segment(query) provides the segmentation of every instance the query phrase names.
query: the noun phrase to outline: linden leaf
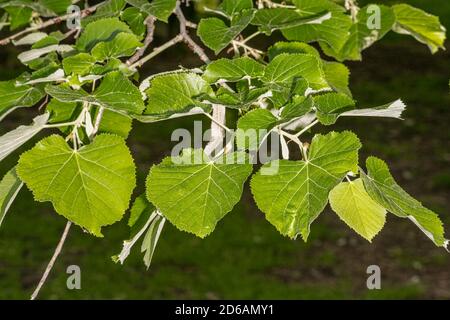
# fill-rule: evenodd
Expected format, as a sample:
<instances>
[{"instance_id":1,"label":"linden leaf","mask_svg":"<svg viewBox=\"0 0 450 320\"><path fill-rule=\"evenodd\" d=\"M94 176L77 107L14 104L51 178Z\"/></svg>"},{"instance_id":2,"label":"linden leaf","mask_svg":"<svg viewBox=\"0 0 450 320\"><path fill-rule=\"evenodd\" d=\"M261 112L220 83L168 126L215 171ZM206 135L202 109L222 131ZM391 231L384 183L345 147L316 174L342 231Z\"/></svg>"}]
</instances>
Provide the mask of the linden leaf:
<instances>
[{"instance_id":1,"label":"linden leaf","mask_svg":"<svg viewBox=\"0 0 450 320\"><path fill-rule=\"evenodd\" d=\"M185 149L180 157L167 157L159 164L152 167L146 182L147 197L161 212L166 218L180 230L189 232L203 238L213 231L218 221L224 217L231 210L241 197L244 183L252 170L252 166L249 162L247 156L243 153L236 152L213 160L206 159L206 156L201 149Z\"/></svg>"},{"instance_id":2,"label":"linden leaf","mask_svg":"<svg viewBox=\"0 0 450 320\"><path fill-rule=\"evenodd\" d=\"M337 133L333 132L326 135L317 134L312 141L306 161L276 160L266 164L253 177L251 181L251 187L254 198L260 210L266 214L266 219L277 228L281 234L295 239L300 232L305 242L309 236L311 223L315 220L327 205L329 192L343 179L348 171L357 172L358 152L361 145L356 135L350 132Z\"/></svg>"},{"instance_id":3,"label":"linden leaf","mask_svg":"<svg viewBox=\"0 0 450 320\"><path fill-rule=\"evenodd\" d=\"M395 13L396 18L396 22L393 29L396 32L403 34L408 34L412 36L417 40L427 45L433 54L440 49L444 49L444 44L446 37L446 29L441 24L438 17L432 15L406 4L399 4L392 7Z\"/></svg>"},{"instance_id":4,"label":"linden leaf","mask_svg":"<svg viewBox=\"0 0 450 320\"><path fill-rule=\"evenodd\" d=\"M81 89L79 90L71 90L67 85L52 86L48 86L44 89L47 93L56 99L63 102L87 102L110 109L110 110L127 114L141 114L145 107L143 102L141 93L138 88L134 86L132 82L119 71L115 71L107 74L103 79L99 87L91 94L88 93Z\"/></svg>"},{"instance_id":5,"label":"linden leaf","mask_svg":"<svg viewBox=\"0 0 450 320\"><path fill-rule=\"evenodd\" d=\"M15 150L21 146L43 129L49 118L49 114L45 113L34 118L33 120L33 124L26 126L22 125L11 131L1 136L0 137L0 161L5 158Z\"/></svg>"},{"instance_id":6,"label":"linden leaf","mask_svg":"<svg viewBox=\"0 0 450 320\"><path fill-rule=\"evenodd\" d=\"M23 184L17 176L15 168L13 168L6 174L0 182L0 226L1 226L6 214L21 188L22 188Z\"/></svg>"},{"instance_id":7,"label":"linden leaf","mask_svg":"<svg viewBox=\"0 0 450 320\"><path fill-rule=\"evenodd\" d=\"M231 18L230 26L226 26L225 22L218 18L206 18L201 20L198 26L197 33L198 35L205 45L212 49L217 54L221 51L237 36L246 28L253 18L254 12L253 10L244 10L239 13L237 13Z\"/></svg>"},{"instance_id":8,"label":"linden leaf","mask_svg":"<svg viewBox=\"0 0 450 320\"><path fill-rule=\"evenodd\" d=\"M136 183L134 162L123 139L115 135L103 134L96 137L91 144L82 147L76 151L71 149L61 136L53 135L42 140L32 149L21 155L17 168L17 173L21 179L33 193L37 202L51 201L57 213L97 236L102 236L100 227L108 225L120 220L128 207L132 192Z\"/></svg>"},{"instance_id":9,"label":"linden leaf","mask_svg":"<svg viewBox=\"0 0 450 320\"><path fill-rule=\"evenodd\" d=\"M408 218L415 224L438 246L447 246L449 241L444 238L444 231L442 223L437 214L426 208L418 201L412 197L398 185L390 173L388 167L384 161L375 157L369 157L366 162L368 172L366 175L361 169L361 176L368 194L378 203L392 213L400 217Z\"/></svg>"},{"instance_id":10,"label":"linden leaf","mask_svg":"<svg viewBox=\"0 0 450 320\"><path fill-rule=\"evenodd\" d=\"M361 178L350 182L342 182L333 189L329 195L330 206L343 221L360 235L371 242L373 238L384 226L386 218L386 210L372 199L365 190Z\"/></svg>"}]
</instances>

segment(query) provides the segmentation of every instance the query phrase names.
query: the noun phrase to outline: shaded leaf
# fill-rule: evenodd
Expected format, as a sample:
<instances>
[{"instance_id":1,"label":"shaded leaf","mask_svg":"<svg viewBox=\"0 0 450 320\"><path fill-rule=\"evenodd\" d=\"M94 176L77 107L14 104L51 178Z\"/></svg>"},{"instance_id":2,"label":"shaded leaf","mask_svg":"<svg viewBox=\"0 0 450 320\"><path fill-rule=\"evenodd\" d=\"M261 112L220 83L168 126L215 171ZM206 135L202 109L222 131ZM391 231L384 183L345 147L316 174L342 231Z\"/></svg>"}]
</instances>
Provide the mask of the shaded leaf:
<instances>
[{"instance_id":1,"label":"shaded leaf","mask_svg":"<svg viewBox=\"0 0 450 320\"><path fill-rule=\"evenodd\" d=\"M432 15L406 4L399 4L392 7L395 13L396 21L393 31L403 34L408 34L412 36L417 40L427 45L433 54L440 49L444 49L444 44L446 37L446 29L441 24L438 17Z\"/></svg>"},{"instance_id":2,"label":"shaded leaf","mask_svg":"<svg viewBox=\"0 0 450 320\"><path fill-rule=\"evenodd\" d=\"M245 77L250 78L254 78L262 76L264 71L264 65L248 57L241 57L234 59L228 59L224 58L216 60L207 65L206 69L203 75L203 78L210 83L216 82L219 80L234 81L233 82L240 80Z\"/></svg>"},{"instance_id":3,"label":"shaded leaf","mask_svg":"<svg viewBox=\"0 0 450 320\"><path fill-rule=\"evenodd\" d=\"M23 185L22 181L17 176L15 168L9 170L0 182L0 228L5 217L5 216L16 197Z\"/></svg>"},{"instance_id":4,"label":"shaded leaf","mask_svg":"<svg viewBox=\"0 0 450 320\"><path fill-rule=\"evenodd\" d=\"M353 99L346 95L341 93L326 93L321 95L313 97L316 114L317 118L322 124L326 125L330 125L335 123L341 113L350 109L354 109L355 103Z\"/></svg>"},{"instance_id":5,"label":"shaded leaf","mask_svg":"<svg viewBox=\"0 0 450 320\"><path fill-rule=\"evenodd\" d=\"M7 133L0 137L0 161L5 158L15 150L21 146L30 139L43 129L49 118L49 114L45 113L34 118L32 124L28 126L21 126Z\"/></svg>"},{"instance_id":6,"label":"shaded leaf","mask_svg":"<svg viewBox=\"0 0 450 320\"><path fill-rule=\"evenodd\" d=\"M146 0L126 0L126 2L144 12L150 15L154 16L160 20L167 22L169 17L175 9L176 5L176 0L154 0L150 1Z\"/></svg>"},{"instance_id":7,"label":"shaded leaf","mask_svg":"<svg viewBox=\"0 0 450 320\"><path fill-rule=\"evenodd\" d=\"M331 13L326 11L321 12L307 16L301 15L294 10L286 8L266 8L264 9L260 9L256 11L254 19L252 20L252 24L257 25L260 31L270 35L273 31L295 27L308 24L312 24L315 25L320 24L331 18Z\"/></svg>"},{"instance_id":8,"label":"shaded leaf","mask_svg":"<svg viewBox=\"0 0 450 320\"><path fill-rule=\"evenodd\" d=\"M118 34L113 40L106 42L101 42L95 45L91 52L92 56L98 60L98 61L102 61L111 58L117 58L127 56L131 56L142 44L138 39L136 35L129 33L123 33Z\"/></svg>"},{"instance_id":9,"label":"shaded leaf","mask_svg":"<svg viewBox=\"0 0 450 320\"><path fill-rule=\"evenodd\" d=\"M299 78L301 77L308 81L311 88L318 89L329 87L325 79L323 71L321 68L321 64L317 57L309 54L280 54L275 57L266 67L264 75L262 79L264 82L272 84L288 83L290 85L294 78Z\"/></svg>"},{"instance_id":10,"label":"shaded leaf","mask_svg":"<svg viewBox=\"0 0 450 320\"><path fill-rule=\"evenodd\" d=\"M199 75L192 73L175 73L155 77L151 81L151 86L146 91L148 99L148 104L144 114L171 114L175 113L186 112L196 106L202 106L199 102L193 99L203 93L212 94L212 90L206 81L202 79Z\"/></svg>"},{"instance_id":11,"label":"shaded leaf","mask_svg":"<svg viewBox=\"0 0 450 320\"><path fill-rule=\"evenodd\" d=\"M76 43L76 47L79 51L83 51L88 52L98 43L107 41L111 41L118 33L125 32L132 33L128 25L121 21L117 18L104 18L92 22L87 25L81 34Z\"/></svg>"},{"instance_id":12,"label":"shaded leaf","mask_svg":"<svg viewBox=\"0 0 450 320\"><path fill-rule=\"evenodd\" d=\"M269 131L278 124L278 118L273 115L269 110L265 109L256 109L247 113L243 116L239 118L237 125L238 130L236 132L236 141L238 148L242 149L257 150L262 140Z\"/></svg>"},{"instance_id":13,"label":"shaded leaf","mask_svg":"<svg viewBox=\"0 0 450 320\"><path fill-rule=\"evenodd\" d=\"M444 232L442 223L437 214L426 208L418 201L412 197L398 185L390 173L388 167L384 161L375 157L369 157L366 161L366 165L368 172L366 175L361 169L361 176L368 194L378 203L392 213L400 217L408 218L415 224L438 246L447 246L448 242L444 237Z\"/></svg>"},{"instance_id":14,"label":"shaded leaf","mask_svg":"<svg viewBox=\"0 0 450 320\"><path fill-rule=\"evenodd\" d=\"M217 54L225 48L236 37L246 28L253 18L254 12L253 10L244 10L239 13L234 15L231 20L230 26L226 26L225 22L218 18L206 18L201 20L198 26L197 34L205 45L211 49Z\"/></svg>"},{"instance_id":15,"label":"shaded leaf","mask_svg":"<svg viewBox=\"0 0 450 320\"><path fill-rule=\"evenodd\" d=\"M8 114L14 110L21 107L30 107L34 105L44 96L44 92L41 88L36 86L22 85L17 85L17 80L11 80L9 81L0 81L0 122Z\"/></svg>"},{"instance_id":16,"label":"shaded leaf","mask_svg":"<svg viewBox=\"0 0 450 320\"><path fill-rule=\"evenodd\" d=\"M47 86L45 89L48 94L62 102L72 102L76 101L81 102L87 102L110 109L110 110L127 114L141 114L145 107L139 89L132 84L132 82L119 71L115 71L107 74L103 79L99 87L91 94L88 93L81 89L79 90L73 90L64 85L56 86Z\"/></svg>"}]
</instances>

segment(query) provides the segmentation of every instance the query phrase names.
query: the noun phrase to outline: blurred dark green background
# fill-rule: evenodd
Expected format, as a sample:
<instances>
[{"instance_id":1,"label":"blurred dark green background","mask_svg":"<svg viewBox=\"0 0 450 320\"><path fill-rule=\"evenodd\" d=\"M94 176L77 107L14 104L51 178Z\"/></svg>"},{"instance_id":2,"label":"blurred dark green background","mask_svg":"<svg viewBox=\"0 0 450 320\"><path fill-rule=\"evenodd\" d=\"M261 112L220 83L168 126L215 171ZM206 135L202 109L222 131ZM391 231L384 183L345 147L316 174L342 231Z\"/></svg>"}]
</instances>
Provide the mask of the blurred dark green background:
<instances>
[{"instance_id":1,"label":"blurred dark green background","mask_svg":"<svg viewBox=\"0 0 450 320\"><path fill-rule=\"evenodd\" d=\"M150 270L146 271L137 247L123 266L112 263L110 256L120 252L122 241L129 236L125 220L103 230L106 238L94 238L75 226L71 231L62 253L40 295L44 299L253 299L327 299L384 298L391 299L414 298L450 299L450 255L441 248L436 248L430 240L410 222L390 215L384 229L370 244L350 230L329 208L313 223L310 240L306 244L300 239L292 241L279 235L257 209L247 188L240 203L220 222L212 235L203 240L177 230L168 223L163 231ZM409 192L441 215L450 237L450 142L450 97L448 84L450 76L450 53L444 51L432 56L426 47L405 36L391 35L363 53L364 62L348 63L351 70L351 88L361 107L374 106L402 98L408 106L404 121L380 119L340 119L335 130L352 129L358 134L364 145L361 156L375 155L388 161L397 180ZM48 203L33 203L31 194L24 188L10 210L0 231L0 299L26 299L31 294L53 252L65 224L65 219L55 214ZM150 166L160 161L171 149L170 135L174 128L183 127L192 130L194 118L150 125L135 124L128 142L138 165L139 192ZM144 75L174 68L178 65L195 66L200 62L182 46L177 46L148 63ZM16 58L17 50L10 46L0 48L0 80L8 80L23 71ZM440 16L443 24L450 29L450 2L446 0L404 1ZM35 112L25 109L14 113L1 123L0 135L35 116ZM380 265L382 274L382 289L371 291L366 288L366 267L372 264ZM80 265L82 275L82 289L71 291L66 288L66 267L72 264ZM4 174L18 160L19 151L0 164L0 175ZM173 25L168 29L160 25L155 44L162 43L177 26ZM30 148L37 138L20 151ZM262 38L258 45L267 45ZM209 124L203 118L205 129Z\"/></svg>"}]
</instances>

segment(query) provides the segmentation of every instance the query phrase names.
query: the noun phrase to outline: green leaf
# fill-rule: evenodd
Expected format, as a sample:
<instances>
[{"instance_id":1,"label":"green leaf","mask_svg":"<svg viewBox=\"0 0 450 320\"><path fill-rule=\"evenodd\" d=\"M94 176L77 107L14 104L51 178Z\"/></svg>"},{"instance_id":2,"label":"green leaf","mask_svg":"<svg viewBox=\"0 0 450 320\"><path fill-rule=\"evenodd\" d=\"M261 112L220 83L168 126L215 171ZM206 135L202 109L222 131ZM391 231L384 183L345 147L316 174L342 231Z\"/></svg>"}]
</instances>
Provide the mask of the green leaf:
<instances>
[{"instance_id":1,"label":"green leaf","mask_svg":"<svg viewBox=\"0 0 450 320\"><path fill-rule=\"evenodd\" d=\"M332 132L326 135L315 135L310 147L307 161L276 160L264 165L258 173L254 175L251 181L252 192L259 209L266 214L266 219L277 228L281 234L294 238L300 233L306 242L310 231L310 225L324 209L328 201L328 194L343 178L349 171L357 172L358 154L361 145L356 135L350 132L336 133Z\"/></svg>"},{"instance_id":2,"label":"green leaf","mask_svg":"<svg viewBox=\"0 0 450 320\"><path fill-rule=\"evenodd\" d=\"M51 201L56 211L71 221L97 236L102 236L100 227L112 224L121 219L128 207L131 195L136 183L134 162L123 139L114 135L103 134L96 137L91 144L84 146L77 151L71 149L62 137L54 135L41 140L35 147L21 156L17 168L18 175L33 192L36 200L41 202Z\"/></svg>"},{"instance_id":3,"label":"green leaf","mask_svg":"<svg viewBox=\"0 0 450 320\"><path fill-rule=\"evenodd\" d=\"M30 139L43 129L49 118L49 114L45 113L34 118L32 124L28 126L21 126L7 133L0 137L0 162L15 150L21 146Z\"/></svg>"},{"instance_id":4,"label":"green leaf","mask_svg":"<svg viewBox=\"0 0 450 320\"><path fill-rule=\"evenodd\" d=\"M98 7L94 14L88 16L83 18L81 21L82 27L83 27L92 22L93 21L98 20L102 18L108 18L115 17L119 16L119 15L125 6L126 4L125 0L107 0L102 4Z\"/></svg>"},{"instance_id":5,"label":"green leaf","mask_svg":"<svg viewBox=\"0 0 450 320\"><path fill-rule=\"evenodd\" d=\"M112 58L117 58L127 56L131 56L138 48L142 46L142 43L139 41L137 36L133 34L124 32L118 34L113 40L106 42L101 42L95 45L91 52L93 57L100 61Z\"/></svg>"},{"instance_id":6,"label":"green leaf","mask_svg":"<svg viewBox=\"0 0 450 320\"><path fill-rule=\"evenodd\" d=\"M129 255L132 248L141 237L145 234L141 247L141 252L145 252L143 260L148 270L160 234L165 221L165 218L160 215L155 209L155 208L146 198L145 193L136 198L131 209L129 222L128 223L131 229L131 234L130 239L123 242L123 247L120 254L112 257L114 262L119 262L122 264Z\"/></svg>"},{"instance_id":7,"label":"green leaf","mask_svg":"<svg viewBox=\"0 0 450 320\"><path fill-rule=\"evenodd\" d=\"M4 1L0 1L0 8L13 7L24 7L29 8L38 13L43 17L50 17L55 15L55 13L49 10L43 6L40 2L41 1L23 0L12 0L8 1L2 0Z\"/></svg>"},{"instance_id":8,"label":"green leaf","mask_svg":"<svg viewBox=\"0 0 450 320\"><path fill-rule=\"evenodd\" d=\"M72 0L39 0L40 3L46 8L52 11L56 14L61 14L66 12L68 7L72 4Z\"/></svg>"},{"instance_id":9,"label":"green leaf","mask_svg":"<svg viewBox=\"0 0 450 320\"><path fill-rule=\"evenodd\" d=\"M308 42L319 41L319 43L325 43L336 51L340 50L346 41L350 27L352 26L352 21L350 17L344 13L345 9L331 1L325 0L294 0L293 2L296 6L300 15L305 17L323 12L325 10L331 12L331 18L322 22L321 24L317 24L303 25L281 30L284 37L290 40Z\"/></svg>"},{"instance_id":10,"label":"green leaf","mask_svg":"<svg viewBox=\"0 0 450 320\"><path fill-rule=\"evenodd\" d=\"M150 2L147 0L126 0L126 2L135 7L146 13L155 17L162 21L167 22L169 17L175 9L176 5L176 0L153 0Z\"/></svg>"},{"instance_id":11,"label":"green leaf","mask_svg":"<svg viewBox=\"0 0 450 320\"><path fill-rule=\"evenodd\" d=\"M215 97L207 94L200 95L197 99L205 103L218 104L225 106L227 108L244 110L248 109L253 105L258 105L261 100L266 97L270 96L270 92L268 88L264 87L259 88L257 87L251 88L242 86L242 88L238 89L237 92L231 92L228 88L220 87L215 94ZM241 80L246 82L248 84L247 80Z\"/></svg>"},{"instance_id":12,"label":"green leaf","mask_svg":"<svg viewBox=\"0 0 450 320\"><path fill-rule=\"evenodd\" d=\"M393 29L396 32L403 34L408 34L412 36L417 40L427 45L433 53L437 52L439 48L444 49L444 44L446 37L446 29L441 24L438 17L432 15L406 4L399 4L392 7L395 13L396 18L396 22Z\"/></svg>"},{"instance_id":13,"label":"green leaf","mask_svg":"<svg viewBox=\"0 0 450 320\"><path fill-rule=\"evenodd\" d=\"M85 75L91 72L92 68L96 62L95 58L89 54L85 53L78 53L78 54L65 58L62 62L64 70L67 75L75 74L80 75Z\"/></svg>"},{"instance_id":14,"label":"green leaf","mask_svg":"<svg viewBox=\"0 0 450 320\"><path fill-rule=\"evenodd\" d=\"M28 7L22 6L14 7L16 6L13 6L9 7L5 7L6 13L7 11L10 17L10 29L11 31L21 27L28 24L31 19L32 13L32 9Z\"/></svg>"},{"instance_id":15,"label":"green leaf","mask_svg":"<svg viewBox=\"0 0 450 320\"><path fill-rule=\"evenodd\" d=\"M22 188L23 184L17 176L15 168L9 170L0 182L0 228L1 226L6 214L21 188Z\"/></svg>"},{"instance_id":16,"label":"green leaf","mask_svg":"<svg viewBox=\"0 0 450 320\"><path fill-rule=\"evenodd\" d=\"M111 41L118 33L125 32L132 33L128 25L121 21L117 18L104 18L92 22L87 25L81 35L76 42L76 46L79 51L83 51L88 52L98 43L107 41Z\"/></svg>"},{"instance_id":17,"label":"green leaf","mask_svg":"<svg viewBox=\"0 0 450 320\"><path fill-rule=\"evenodd\" d=\"M390 173L388 167L384 161L375 157L369 157L366 161L366 166L368 171L367 176L361 169L361 176L368 194L379 204L392 213L400 217L408 218L415 224L438 246L442 246L447 247L449 241L444 238L444 232L442 223L437 214L426 208L418 201L412 197L398 185Z\"/></svg>"},{"instance_id":18,"label":"green leaf","mask_svg":"<svg viewBox=\"0 0 450 320\"><path fill-rule=\"evenodd\" d=\"M299 78L301 77L307 80L311 88L318 89L329 87L325 79L321 64L317 57L309 54L280 54L275 57L266 67L264 76L262 78L263 81L270 84L284 84L288 83L290 85L294 78Z\"/></svg>"},{"instance_id":19,"label":"green leaf","mask_svg":"<svg viewBox=\"0 0 450 320\"><path fill-rule=\"evenodd\" d=\"M123 241L123 247L121 251L118 255L111 257L115 263L120 262L122 265L129 255L132 248L136 243L142 236L149 227L152 221L157 215L155 208L146 198L145 194L143 194L138 197L135 200L130 211L130 218L128 224L130 227L130 239Z\"/></svg>"},{"instance_id":20,"label":"green leaf","mask_svg":"<svg viewBox=\"0 0 450 320\"><path fill-rule=\"evenodd\" d=\"M307 90L311 90L310 84L307 80L302 77L294 77L293 79L286 82L277 83L273 83L267 84L270 88L272 94L269 98L275 108L279 109L291 103L297 103L293 101L308 94Z\"/></svg>"},{"instance_id":21,"label":"green leaf","mask_svg":"<svg viewBox=\"0 0 450 320\"><path fill-rule=\"evenodd\" d=\"M133 7L129 7L124 10L121 15L121 19L127 23L130 27L133 32L134 33L140 36L144 34L146 30L145 23L144 23L147 16L148 15L142 12L137 8Z\"/></svg>"},{"instance_id":22,"label":"green leaf","mask_svg":"<svg viewBox=\"0 0 450 320\"><path fill-rule=\"evenodd\" d=\"M99 133L110 133L118 135L124 138L127 138L132 128L132 119L129 117L119 113L108 110L104 110L103 116L99 128ZM97 115L97 112L95 112L92 118L95 119Z\"/></svg>"},{"instance_id":23,"label":"green leaf","mask_svg":"<svg viewBox=\"0 0 450 320\"><path fill-rule=\"evenodd\" d=\"M341 61L346 60L362 60L361 51L369 47L374 43L382 38L385 34L391 30L395 22L395 14L391 8L383 5L372 5L360 9L357 16L357 22L353 24L349 31L349 34L345 43L341 49L337 51L326 45L322 44L325 53ZM379 19L379 26L374 25L374 14L371 10L372 6L376 6L376 7L380 14Z\"/></svg>"},{"instance_id":24,"label":"green leaf","mask_svg":"<svg viewBox=\"0 0 450 320\"><path fill-rule=\"evenodd\" d=\"M182 117L194 115L204 114L206 112L210 112L210 108L206 105L203 107L199 107L195 106L195 107L188 106L178 111L171 111L160 113L153 114L153 113L146 114L140 115L132 115L132 118L144 123L152 123Z\"/></svg>"},{"instance_id":25,"label":"green leaf","mask_svg":"<svg viewBox=\"0 0 450 320\"><path fill-rule=\"evenodd\" d=\"M17 85L17 78L16 80L4 81L0 81L0 121L4 119L5 116L14 110L21 107L30 107L36 104L44 95L43 90L39 87L35 87L27 85Z\"/></svg>"},{"instance_id":26,"label":"green leaf","mask_svg":"<svg viewBox=\"0 0 450 320\"><path fill-rule=\"evenodd\" d=\"M203 78L210 83L216 82L219 80L234 81L233 82L240 80L245 77L252 78L256 78L262 76L264 72L264 65L248 57L241 57L234 59L228 59L224 58L214 61L207 65L206 69L203 75Z\"/></svg>"},{"instance_id":27,"label":"green leaf","mask_svg":"<svg viewBox=\"0 0 450 320\"><path fill-rule=\"evenodd\" d=\"M323 68L325 75L326 80L331 88L340 93L344 93L350 97L353 97L349 88L349 80L350 72L348 68L344 64L337 62L326 62L323 64Z\"/></svg>"},{"instance_id":28,"label":"green leaf","mask_svg":"<svg viewBox=\"0 0 450 320\"><path fill-rule=\"evenodd\" d=\"M61 41L67 38L67 35L59 31L54 31L56 32L52 32L47 36L33 43L32 47L30 48L34 49L38 49L50 46L59 44Z\"/></svg>"},{"instance_id":29,"label":"green leaf","mask_svg":"<svg viewBox=\"0 0 450 320\"><path fill-rule=\"evenodd\" d=\"M269 35L276 30L285 29L310 24L315 25L320 24L331 18L331 13L326 11L325 11L308 16L304 16L299 14L294 10L286 8L267 8L263 9L260 9L256 11L254 19L252 20L252 24L257 25L260 31L268 35Z\"/></svg>"},{"instance_id":30,"label":"green leaf","mask_svg":"<svg viewBox=\"0 0 450 320\"><path fill-rule=\"evenodd\" d=\"M17 40L12 40L12 43L16 46L26 45L30 45L35 43L47 37L47 34L44 32L34 32L26 35Z\"/></svg>"},{"instance_id":31,"label":"green leaf","mask_svg":"<svg viewBox=\"0 0 450 320\"><path fill-rule=\"evenodd\" d=\"M316 112L317 118L319 122L325 125L330 125L335 123L341 113L348 110L354 109L355 103L353 99L346 95L341 93L326 93L321 95L314 97L314 104L316 108Z\"/></svg>"},{"instance_id":32,"label":"green leaf","mask_svg":"<svg viewBox=\"0 0 450 320\"><path fill-rule=\"evenodd\" d=\"M236 141L238 148L242 149L257 150L264 137L272 128L278 124L278 120L269 110L265 109L256 109L247 113L239 119L237 124Z\"/></svg>"},{"instance_id":33,"label":"green leaf","mask_svg":"<svg viewBox=\"0 0 450 320\"><path fill-rule=\"evenodd\" d=\"M144 253L144 258L143 258L145 266L149 269L155 249L164 225L166 220L165 218L158 214L152 221L143 240L141 247L141 252Z\"/></svg>"},{"instance_id":34,"label":"green leaf","mask_svg":"<svg viewBox=\"0 0 450 320\"><path fill-rule=\"evenodd\" d=\"M236 37L246 28L253 18L254 14L254 10L244 10L236 14L231 18L230 26L226 26L225 22L218 18L211 18L201 19L197 30L197 34L205 45L211 49L217 54L225 48Z\"/></svg>"},{"instance_id":35,"label":"green leaf","mask_svg":"<svg viewBox=\"0 0 450 320\"><path fill-rule=\"evenodd\" d=\"M353 116L376 117L381 117L401 119L401 116L406 107L407 106L399 99L395 101L381 106L371 108L357 109L352 110L343 112L338 116Z\"/></svg>"},{"instance_id":36,"label":"green leaf","mask_svg":"<svg viewBox=\"0 0 450 320\"><path fill-rule=\"evenodd\" d=\"M310 45L306 43L302 42L298 42L292 41L294 42L278 42L269 48L267 52L269 60L273 60L277 56L284 53L293 54L308 54L313 55L317 57L320 62L320 54L317 49Z\"/></svg>"},{"instance_id":37,"label":"green leaf","mask_svg":"<svg viewBox=\"0 0 450 320\"><path fill-rule=\"evenodd\" d=\"M330 206L343 221L351 228L364 238L371 242L375 235L379 233L385 224L386 216L386 210L372 199L365 190L361 179L357 179L350 182L342 182L333 189L329 195Z\"/></svg>"},{"instance_id":38,"label":"green leaf","mask_svg":"<svg viewBox=\"0 0 450 320\"><path fill-rule=\"evenodd\" d=\"M284 123L285 122L300 117L306 114L312 110L313 106L313 101L312 97L296 96L290 103L283 107L281 111L280 115Z\"/></svg>"},{"instance_id":39,"label":"green leaf","mask_svg":"<svg viewBox=\"0 0 450 320\"><path fill-rule=\"evenodd\" d=\"M231 17L236 14L244 10L251 9L253 8L253 4L252 0L223 0L219 7L217 8L220 10L224 13L229 17Z\"/></svg>"},{"instance_id":40,"label":"green leaf","mask_svg":"<svg viewBox=\"0 0 450 320\"><path fill-rule=\"evenodd\" d=\"M128 225L131 229L131 235L133 236L143 227L150 217L153 212L155 211L155 207L148 201L145 194L142 194L136 198L130 210L130 216L128 221Z\"/></svg>"},{"instance_id":41,"label":"green leaf","mask_svg":"<svg viewBox=\"0 0 450 320\"><path fill-rule=\"evenodd\" d=\"M51 99L47 105L46 110L50 115L48 122L49 124L56 123L61 123L75 121L81 112L82 110L82 104L75 102L62 102L55 99ZM64 127L57 127L60 131L67 135L70 133L71 127L68 126Z\"/></svg>"},{"instance_id":42,"label":"green leaf","mask_svg":"<svg viewBox=\"0 0 450 320\"><path fill-rule=\"evenodd\" d=\"M69 45L51 45L49 46L37 49L33 49L20 53L17 57L22 63L26 64L30 63L39 58L49 53L64 53L73 51L73 47Z\"/></svg>"},{"instance_id":43,"label":"green leaf","mask_svg":"<svg viewBox=\"0 0 450 320\"><path fill-rule=\"evenodd\" d=\"M215 160L208 160L201 149L194 150L186 149L180 157L167 157L159 164L152 167L146 183L147 197L161 212L166 218L180 230L189 232L203 238L213 231L218 221L228 213L240 199L243 189L243 184L252 171L252 166L244 153L233 153Z\"/></svg>"},{"instance_id":44,"label":"green leaf","mask_svg":"<svg viewBox=\"0 0 450 320\"><path fill-rule=\"evenodd\" d=\"M63 102L87 102L110 109L110 110L127 114L141 114L145 107L142 98L142 96L138 88L134 86L132 82L119 71L115 71L107 74L99 86L92 95L82 90L72 90L65 85L55 86L47 86L45 89L47 93L56 99Z\"/></svg>"},{"instance_id":45,"label":"green leaf","mask_svg":"<svg viewBox=\"0 0 450 320\"><path fill-rule=\"evenodd\" d=\"M175 73L158 76L152 79L150 88L145 91L148 98L148 104L144 114L170 114L183 112L196 106L202 106L199 102L193 99L201 94L212 94L212 90L207 82L198 75L193 73Z\"/></svg>"}]
</instances>

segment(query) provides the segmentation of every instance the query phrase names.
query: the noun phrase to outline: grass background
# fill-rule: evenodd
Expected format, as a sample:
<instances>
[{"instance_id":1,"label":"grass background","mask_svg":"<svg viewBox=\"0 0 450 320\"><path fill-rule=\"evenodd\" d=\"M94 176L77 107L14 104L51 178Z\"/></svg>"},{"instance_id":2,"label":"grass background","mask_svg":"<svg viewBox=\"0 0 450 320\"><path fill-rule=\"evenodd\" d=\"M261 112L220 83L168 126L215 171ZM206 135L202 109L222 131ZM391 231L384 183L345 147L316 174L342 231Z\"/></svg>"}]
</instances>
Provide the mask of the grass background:
<instances>
[{"instance_id":1,"label":"grass background","mask_svg":"<svg viewBox=\"0 0 450 320\"><path fill-rule=\"evenodd\" d=\"M146 270L136 249L123 266L112 263L110 257L120 251L122 241L128 237L126 219L105 229L105 238L94 238L75 226L71 231L62 253L40 295L44 299L254 299L414 299L419 298L450 299L450 255L435 246L411 222L389 215L384 229L370 244L350 230L328 207L314 223L308 243L281 237L257 209L247 187L240 203L220 222L212 235L203 240L177 230L168 223L163 231L150 270ZM409 105L402 122L384 119L340 119L335 130L352 129L358 134L364 145L361 156L374 155L388 160L394 175L402 186L426 205L439 213L448 231L450 224L450 159L449 102L450 54L444 50L432 56L426 47L405 36L391 35L364 52L363 62L350 62L352 91L360 106L374 106L401 98ZM55 214L48 203L34 203L30 193L24 188L10 210L0 231L0 299L27 299L38 282L65 225L64 218ZM128 142L138 165L138 178L141 187L151 165L160 161L171 150L170 134L175 127L193 129L193 118L151 125L135 124ZM170 69L177 65L193 66L200 64L182 45L173 48L150 63L144 73L154 73ZM0 50L0 76L2 80L10 79L22 71L16 59L17 52L11 46ZM443 24L450 29L450 2L446 0L405 1L440 16ZM371 291L366 288L366 267L372 264L380 265L382 273L382 289ZM66 287L66 267L72 264L80 265L82 274L82 289L70 291ZM29 109L14 113L1 123L0 134L16 127L19 122L26 122L34 116ZM34 145L38 137L0 164L0 174L5 173L17 160L20 153ZM160 26L156 43L164 41L172 31ZM209 124L203 118L205 129Z\"/></svg>"}]
</instances>

